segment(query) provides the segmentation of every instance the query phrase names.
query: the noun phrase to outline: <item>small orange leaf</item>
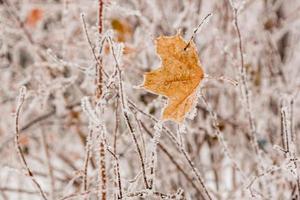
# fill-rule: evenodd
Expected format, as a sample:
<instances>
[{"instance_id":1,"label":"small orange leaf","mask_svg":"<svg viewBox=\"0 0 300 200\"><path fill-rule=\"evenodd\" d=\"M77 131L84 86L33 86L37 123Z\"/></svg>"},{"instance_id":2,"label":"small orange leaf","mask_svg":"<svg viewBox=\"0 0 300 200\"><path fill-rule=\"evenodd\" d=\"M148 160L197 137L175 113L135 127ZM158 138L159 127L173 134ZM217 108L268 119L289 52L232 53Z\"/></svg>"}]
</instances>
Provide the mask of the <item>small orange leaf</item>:
<instances>
[{"instance_id":1,"label":"small orange leaf","mask_svg":"<svg viewBox=\"0 0 300 200\"><path fill-rule=\"evenodd\" d=\"M115 31L116 37L116 41L124 43L123 55L130 55L136 52L136 49L131 45L129 43L133 35L133 31L132 27L129 23L124 20L116 18L114 18L110 21L112 29ZM109 44L104 47L104 50L105 54L109 54L110 52Z\"/></svg>"},{"instance_id":2,"label":"small orange leaf","mask_svg":"<svg viewBox=\"0 0 300 200\"><path fill-rule=\"evenodd\" d=\"M165 109L164 108L162 119L165 120L172 120L181 123L185 116L191 109L194 103L196 96L196 90L204 76L198 56L195 44L191 41L187 48L187 43L178 33L177 35L168 37L166 36L162 36L156 39L156 50L162 61L162 66L159 68L150 72L145 73L143 87L148 90L154 93L166 96L168 99L168 103Z\"/></svg>"},{"instance_id":3,"label":"small orange leaf","mask_svg":"<svg viewBox=\"0 0 300 200\"><path fill-rule=\"evenodd\" d=\"M35 27L40 20L42 19L43 15L43 10L42 10L38 8L33 8L28 14L26 18L25 24L31 27Z\"/></svg>"},{"instance_id":4,"label":"small orange leaf","mask_svg":"<svg viewBox=\"0 0 300 200\"><path fill-rule=\"evenodd\" d=\"M133 32L132 34L132 29L130 25L125 21L118 19L112 19L111 23L112 29L116 31L117 35L117 41L120 42L126 42L130 37L131 39Z\"/></svg>"}]
</instances>

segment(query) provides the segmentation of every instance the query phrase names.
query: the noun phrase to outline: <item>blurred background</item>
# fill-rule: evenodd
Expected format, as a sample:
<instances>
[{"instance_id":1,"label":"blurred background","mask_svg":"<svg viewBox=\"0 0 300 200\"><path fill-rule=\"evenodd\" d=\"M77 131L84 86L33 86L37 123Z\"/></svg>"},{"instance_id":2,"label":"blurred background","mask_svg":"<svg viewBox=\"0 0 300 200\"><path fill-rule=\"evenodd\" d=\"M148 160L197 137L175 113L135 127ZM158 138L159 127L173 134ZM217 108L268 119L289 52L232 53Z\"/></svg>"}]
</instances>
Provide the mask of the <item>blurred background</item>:
<instances>
[{"instance_id":1,"label":"blurred background","mask_svg":"<svg viewBox=\"0 0 300 200\"><path fill-rule=\"evenodd\" d=\"M300 101L299 97L300 79L300 0L294 0L98 0L0 0L0 199L206 199L300 199L299 160L300 146ZM160 59L155 51L155 38L162 35L173 36L179 31L187 41L191 38L195 29L209 13L213 14L202 24L194 39L205 75L216 78L206 78L201 82L197 102L192 111L181 125L170 121L163 123L159 121L162 110L166 103L166 98L147 92L139 87L143 82L143 74L160 66ZM24 85L27 89L19 115L18 143L27 162L27 166L21 163L15 140L19 89ZM99 59L103 67L103 90L101 98L95 99L97 68ZM99 9L102 13L102 30L99 35ZM126 97L124 106L119 97ZM120 91L120 81L123 86L123 95ZM120 71L115 67L118 60ZM123 73L120 80L117 75ZM100 10L99 2L103 4ZM238 85L231 83L237 81Z\"/></svg>"}]
</instances>

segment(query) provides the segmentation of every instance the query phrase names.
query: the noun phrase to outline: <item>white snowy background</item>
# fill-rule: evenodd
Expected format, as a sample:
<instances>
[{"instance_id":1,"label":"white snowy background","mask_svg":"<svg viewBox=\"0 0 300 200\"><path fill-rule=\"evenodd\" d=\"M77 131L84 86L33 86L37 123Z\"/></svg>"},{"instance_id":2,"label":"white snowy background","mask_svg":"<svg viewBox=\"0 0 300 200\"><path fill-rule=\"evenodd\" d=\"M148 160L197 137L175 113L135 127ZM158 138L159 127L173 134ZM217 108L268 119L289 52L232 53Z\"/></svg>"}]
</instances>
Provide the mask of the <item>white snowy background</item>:
<instances>
[{"instance_id":1,"label":"white snowy background","mask_svg":"<svg viewBox=\"0 0 300 200\"><path fill-rule=\"evenodd\" d=\"M101 178L99 145L105 143L106 199L118 199L121 190L123 199L250 199L300 199L299 169L300 137L300 96L300 0L103 0L103 33L99 36L97 27L98 15L98 0L0 0L0 199L42 199L41 190L48 199L104 199ZM155 38L161 35L174 35L180 30L186 40L190 39L195 29L208 13L212 14L201 26L194 38L204 73L214 78L205 78L200 85L197 102L193 110L182 124L158 121L166 102L165 98L150 93L140 88L144 73L160 66L160 60L155 51ZM40 187L41 191L35 185L20 161L15 143L17 100L21 86L27 87L24 103L19 114L20 144L28 165ZM96 62L91 49L92 45L98 57L101 48L105 74L103 96L95 107L94 103ZM26 18L32 9L42 10L42 18L33 26L26 25ZM151 189L145 187L144 178L154 182ZM242 46L243 67L241 63L240 41ZM87 190L83 186L83 179L87 179ZM239 38L235 22L237 22L241 37ZM83 175L87 163L87 177ZM88 43L86 31L92 44ZM120 177L116 176L116 170L120 172ZM231 82L237 80L238 86ZM116 58L111 54L114 50ZM120 88L122 82L122 94Z\"/></svg>"}]
</instances>

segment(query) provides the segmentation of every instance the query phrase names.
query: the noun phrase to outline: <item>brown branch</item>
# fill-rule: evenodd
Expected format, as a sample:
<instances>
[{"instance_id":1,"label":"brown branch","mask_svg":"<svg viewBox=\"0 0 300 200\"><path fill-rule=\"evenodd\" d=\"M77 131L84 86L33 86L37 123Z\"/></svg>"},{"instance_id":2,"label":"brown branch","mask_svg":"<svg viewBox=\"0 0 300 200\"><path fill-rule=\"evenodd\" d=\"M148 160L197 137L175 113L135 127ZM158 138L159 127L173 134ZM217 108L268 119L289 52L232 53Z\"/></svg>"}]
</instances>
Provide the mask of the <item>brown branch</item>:
<instances>
[{"instance_id":1,"label":"brown branch","mask_svg":"<svg viewBox=\"0 0 300 200\"><path fill-rule=\"evenodd\" d=\"M101 58L101 55L98 56L98 57L100 61L96 67L96 98L99 99L100 99L103 93L103 62ZM102 34L103 30L103 11L104 5L103 0L98 0L98 30L99 36Z\"/></svg>"},{"instance_id":2,"label":"brown branch","mask_svg":"<svg viewBox=\"0 0 300 200\"><path fill-rule=\"evenodd\" d=\"M100 136L99 152L99 158L100 156L99 163L99 167L100 183L101 183L99 187L99 191L101 191L101 196L98 196L99 199L106 200L107 195L106 192L107 177L106 172L106 163L105 158L106 160L105 147L104 138L100 138L102 137Z\"/></svg>"},{"instance_id":3,"label":"brown branch","mask_svg":"<svg viewBox=\"0 0 300 200\"><path fill-rule=\"evenodd\" d=\"M104 4L103 0L98 0L98 33L101 34L102 34L103 30L103 12Z\"/></svg>"}]
</instances>

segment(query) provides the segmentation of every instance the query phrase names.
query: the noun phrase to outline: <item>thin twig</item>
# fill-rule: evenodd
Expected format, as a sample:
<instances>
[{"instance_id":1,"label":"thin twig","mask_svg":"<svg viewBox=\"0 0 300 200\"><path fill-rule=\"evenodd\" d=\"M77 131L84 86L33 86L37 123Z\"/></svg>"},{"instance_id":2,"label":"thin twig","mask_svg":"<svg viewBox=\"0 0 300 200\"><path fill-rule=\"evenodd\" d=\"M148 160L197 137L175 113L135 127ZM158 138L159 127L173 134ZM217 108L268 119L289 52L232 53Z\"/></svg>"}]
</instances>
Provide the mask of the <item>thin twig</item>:
<instances>
[{"instance_id":1,"label":"thin twig","mask_svg":"<svg viewBox=\"0 0 300 200\"><path fill-rule=\"evenodd\" d=\"M224 138L223 134L220 129L219 126L217 115L213 110L211 106L206 99L202 93L200 96L206 108L209 113L212 123L213 126L216 131L217 138L223 149L222 149L224 153L229 159L232 163L235 169L241 174L243 179L246 179L246 177L236 161L235 161L231 152L228 147L228 145Z\"/></svg>"},{"instance_id":2,"label":"thin twig","mask_svg":"<svg viewBox=\"0 0 300 200\"><path fill-rule=\"evenodd\" d=\"M190 157L184 148L177 140L173 133L166 127L163 124L162 128L164 132L165 131L170 138L176 145L177 147L183 155L186 160L191 168L196 177L196 178L200 184L204 194L201 195L206 196L207 199L212 200L212 198L209 193L200 175L200 173L196 167L195 166ZM145 116L157 123L160 121L153 116L145 112L137 107L132 101L128 100L128 102L132 107L133 108Z\"/></svg>"},{"instance_id":3,"label":"thin twig","mask_svg":"<svg viewBox=\"0 0 300 200\"><path fill-rule=\"evenodd\" d=\"M142 132L140 120L139 121L136 113L137 112L133 112L134 119L135 119L138 130L139 135L140 137L141 142L142 140L142 145L144 160L146 161L147 159L146 146L143 132ZM133 111L132 108L131 111Z\"/></svg>"},{"instance_id":4,"label":"thin twig","mask_svg":"<svg viewBox=\"0 0 300 200\"><path fill-rule=\"evenodd\" d=\"M56 110L54 109L52 109L46 113L42 115L37 117L30 121L20 128L19 129L20 134L26 130L39 123L47 119L56 114ZM3 141L0 145L0 152L9 144L14 141L14 135ZM80 103L76 103L72 104L65 107L69 110L80 105Z\"/></svg>"},{"instance_id":5,"label":"thin twig","mask_svg":"<svg viewBox=\"0 0 300 200\"><path fill-rule=\"evenodd\" d=\"M42 144L43 144L46 156L46 162L48 170L50 181L51 195L51 199L55 200L55 180L53 172L53 169L51 161L51 156L49 150L49 145L48 145L46 136L44 132L42 132Z\"/></svg>"},{"instance_id":6,"label":"thin twig","mask_svg":"<svg viewBox=\"0 0 300 200\"><path fill-rule=\"evenodd\" d=\"M101 61L99 57L96 55L95 46L94 47L91 41L90 37L87 30L87 27L84 15L85 14L81 13L81 17L83 25L84 32L90 48L92 52L94 58L97 64L98 65L100 66L101 65ZM103 73L106 79L107 77L108 79L108 74L102 69ZM103 48L104 42L106 40L102 40L102 41L100 48L101 49Z\"/></svg>"},{"instance_id":7,"label":"thin twig","mask_svg":"<svg viewBox=\"0 0 300 200\"><path fill-rule=\"evenodd\" d=\"M158 143L158 146L162 151L170 160L176 167L184 176L193 187L198 192L202 199L204 199L204 197L202 195L201 191L196 185L185 170L184 169L177 161L173 156L162 143ZM141 125L147 134L148 134L152 139L153 135L150 131L142 121L139 121Z\"/></svg>"},{"instance_id":8,"label":"thin twig","mask_svg":"<svg viewBox=\"0 0 300 200\"><path fill-rule=\"evenodd\" d=\"M19 140L20 135L19 130L19 120L21 109L24 103L25 99L26 92L26 88L24 87L23 86L20 90L18 100L15 117L15 143L18 155L20 159L21 163L27 172L27 174L24 174L30 177L34 185L35 185L43 199L46 200L47 200L46 194L45 193L42 189L40 185L35 178L35 177L28 165L24 155L22 151L21 145Z\"/></svg>"},{"instance_id":9,"label":"thin twig","mask_svg":"<svg viewBox=\"0 0 300 200\"><path fill-rule=\"evenodd\" d=\"M138 143L137 138L135 134L135 131L129 119L129 114L128 112L126 98L123 90L122 75L121 69L115 53L114 46L112 39L109 36L108 41L110 45L113 57L114 57L115 63L116 68L118 76L119 93L121 105L122 107L122 113L127 126L131 134L133 140L136 147L137 151L140 161L142 169L144 184L147 190L149 187L147 179L145 167L145 163L143 158L141 150Z\"/></svg>"},{"instance_id":10,"label":"thin twig","mask_svg":"<svg viewBox=\"0 0 300 200\"><path fill-rule=\"evenodd\" d=\"M158 197L162 199L175 199L176 197L176 195L170 194L165 194L160 192L147 190L141 190L143 191L131 192L124 195L125 196L128 198L140 197L144 198L154 196L154 197Z\"/></svg>"},{"instance_id":11,"label":"thin twig","mask_svg":"<svg viewBox=\"0 0 300 200\"><path fill-rule=\"evenodd\" d=\"M74 199L78 199L78 197L82 197L80 196L87 197L87 199L89 195L97 192L95 191L84 191L86 192L77 193L73 193L65 196L58 200L65 200Z\"/></svg>"},{"instance_id":12,"label":"thin twig","mask_svg":"<svg viewBox=\"0 0 300 200\"><path fill-rule=\"evenodd\" d=\"M120 168L119 159L115 153L109 148L107 146L107 151L114 157L115 161L115 175L117 180L116 182L118 186L118 188L119 194L117 195L118 199L122 199L123 198L122 185L120 173Z\"/></svg>"},{"instance_id":13,"label":"thin twig","mask_svg":"<svg viewBox=\"0 0 300 200\"><path fill-rule=\"evenodd\" d=\"M209 79L215 79L215 80L227 82L233 85L234 86L238 86L238 82L237 81L223 76L217 77L207 74L206 75L205 73L204 78Z\"/></svg>"},{"instance_id":14,"label":"thin twig","mask_svg":"<svg viewBox=\"0 0 300 200\"><path fill-rule=\"evenodd\" d=\"M113 145L113 153L116 154L117 150L117 137L119 126L120 121L119 116L118 110L119 108L119 100L120 99L116 98L115 116L115 125L114 130Z\"/></svg>"},{"instance_id":15,"label":"thin twig","mask_svg":"<svg viewBox=\"0 0 300 200\"><path fill-rule=\"evenodd\" d=\"M0 187L0 191L3 192L14 193L18 192L19 193L23 193L29 195L40 195L40 193L36 191L34 191L18 188L2 187ZM8 199L7 197L6 199Z\"/></svg>"},{"instance_id":16,"label":"thin twig","mask_svg":"<svg viewBox=\"0 0 300 200\"><path fill-rule=\"evenodd\" d=\"M155 169L157 162L157 145L161 136L161 122L158 122L155 126L154 136L152 138L152 146L151 153L150 168L150 172L149 189L150 189L154 190L155 176Z\"/></svg>"},{"instance_id":17,"label":"thin twig","mask_svg":"<svg viewBox=\"0 0 300 200\"><path fill-rule=\"evenodd\" d=\"M300 180L298 170L298 165L296 161L297 159L297 155L296 157L297 151L297 146L295 142L296 136L293 132L293 105L294 99L292 98L284 102L283 99L280 106L281 108L281 122L283 126L281 131L283 132L282 135L284 136L285 144L285 156L290 159L291 162L293 162L295 169L295 175L298 197L299 200L300 198Z\"/></svg>"},{"instance_id":18,"label":"thin twig","mask_svg":"<svg viewBox=\"0 0 300 200\"><path fill-rule=\"evenodd\" d=\"M22 21L17 12L15 8L9 1L10 0L3 0L4 5L6 6L8 11L13 18L14 18L17 23L17 24L19 27L23 32L26 38L32 46L37 46L41 47L41 45L35 42L32 36L25 26L24 22ZM46 59L42 53L41 55L41 51L36 51L37 54L41 60L45 61Z\"/></svg>"},{"instance_id":19,"label":"thin twig","mask_svg":"<svg viewBox=\"0 0 300 200\"><path fill-rule=\"evenodd\" d=\"M258 157L260 157L260 153L259 148L257 142L257 132L256 127L251 109L251 104L249 88L247 81L247 76L245 67L244 62L243 49L243 45L242 41L241 34L238 22L238 12L237 8L232 7L234 12L234 23L238 37L239 44L240 64L240 78L241 84L238 85L240 85L244 100L246 104L246 111L251 130L251 144L254 150L256 155L258 155Z\"/></svg>"},{"instance_id":20,"label":"thin twig","mask_svg":"<svg viewBox=\"0 0 300 200\"><path fill-rule=\"evenodd\" d=\"M207 14L201 22L193 32L193 34L187 44L184 49L184 51L188 48L191 42L193 41L196 34L199 29L205 21L207 19L212 15L212 13L208 13L210 14Z\"/></svg>"},{"instance_id":21,"label":"thin twig","mask_svg":"<svg viewBox=\"0 0 300 200\"><path fill-rule=\"evenodd\" d=\"M85 157L83 171L83 192L89 191L88 190L88 166L91 155L91 144L92 146L91 142L93 134L93 129L90 129L89 134L86 139L85 153Z\"/></svg>"}]
</instances>

